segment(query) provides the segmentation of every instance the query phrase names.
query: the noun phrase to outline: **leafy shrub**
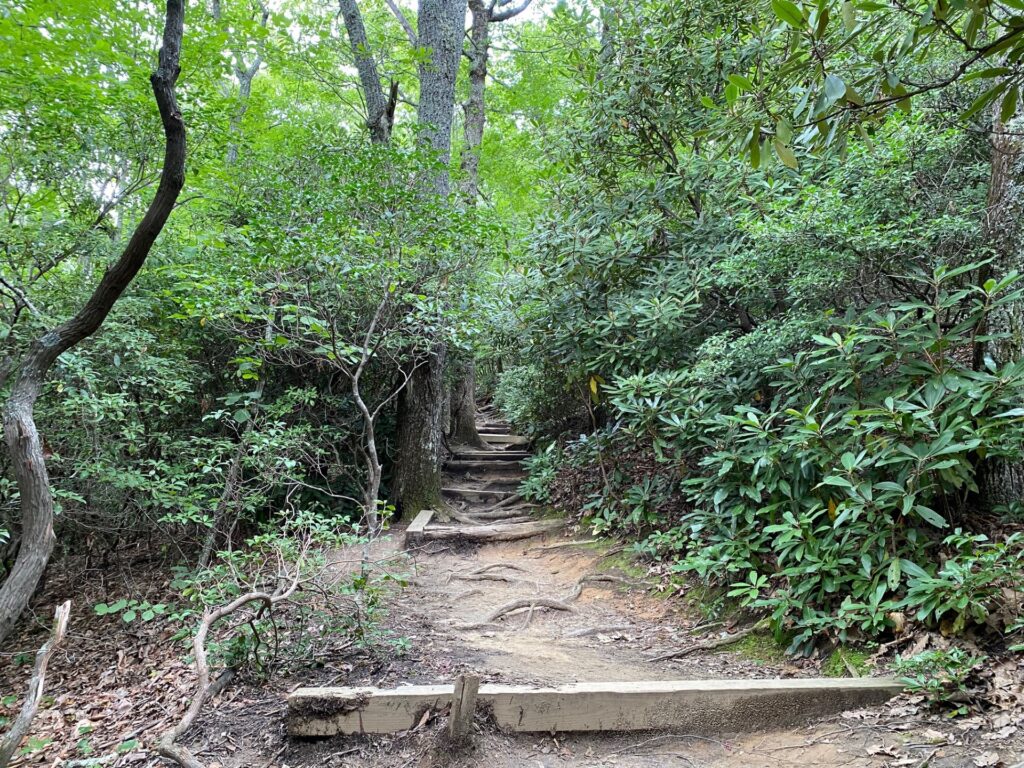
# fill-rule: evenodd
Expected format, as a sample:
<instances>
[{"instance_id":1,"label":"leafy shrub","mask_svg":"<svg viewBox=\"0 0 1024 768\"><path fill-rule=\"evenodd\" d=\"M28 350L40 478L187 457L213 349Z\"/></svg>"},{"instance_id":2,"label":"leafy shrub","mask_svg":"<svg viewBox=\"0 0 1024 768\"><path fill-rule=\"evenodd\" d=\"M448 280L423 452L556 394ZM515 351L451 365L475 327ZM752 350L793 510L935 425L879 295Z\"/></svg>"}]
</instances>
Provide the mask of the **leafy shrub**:
<instances>
[{"instance_id":1,"label":"leafy shrub","mask_svg":"<svg viewBox=\"0 0 1024 768\"><path fill-rule=\"evenodd\" d=\"M525 499L545 504L551 500L552 485L556 479L559 454L556 444L552 443L543 451L533 455L523 462L528 474L526 478L521 485L519 491Z\"/></svg>"},{"instance_id":2,"label":"leafy shrub","mask_svg":"<svg viewBox=\"0 0 1024 768\"><path fill-rule=\"evenodd\" d=\"M971 673L987 659L983 656L975 656L960 648L953 648L946 650L927 651L908 658L896 657L893 669L901 676L900 680L912 692L925 694L933 706L953 705L952 714L966 714L968 709L963 700Z\"/></svg>"},{"instance_id":3,"label":"leafy shrub","mask_svg":"<svg viewBox=\"0 0 1024 768\"><path fill-rule=\"evenodd\" d=\"M1024 362L973 370L972 347L992 313L1021 298L1013 275L978 288L956 289L956 278L975 266L939 270L920 281L931 298L880 305L835 325L830 333L814 336L813 345L767 369L773 380L747 389L728 380L716 388L696 382L687 370L619 378L608 387L608 399L620 420L609 438L611 458L638 439L648 442L665 471L632 482L624 495L607 483L583 506L597 530L662 529L648 537L644 548L676 558L674 570L729 590L743 605L768 613L779 637L794 631L791 651L808 650L820 632L844 641L852 634L874 634L891 625L901 610L954 631L987 619L1002 585L1010 586L1022 554L1017 537L995 545L962 533L978 488L976 477L981 460L1019 459L1024 440L1018 403L1024 390ZM675 520L658 507L666 476L682 489L682 503L672 506ZM570 462L592 451L593 442L577 447ZM941 535L957 525L954 536Z\"/></svg>"}]
</instances>

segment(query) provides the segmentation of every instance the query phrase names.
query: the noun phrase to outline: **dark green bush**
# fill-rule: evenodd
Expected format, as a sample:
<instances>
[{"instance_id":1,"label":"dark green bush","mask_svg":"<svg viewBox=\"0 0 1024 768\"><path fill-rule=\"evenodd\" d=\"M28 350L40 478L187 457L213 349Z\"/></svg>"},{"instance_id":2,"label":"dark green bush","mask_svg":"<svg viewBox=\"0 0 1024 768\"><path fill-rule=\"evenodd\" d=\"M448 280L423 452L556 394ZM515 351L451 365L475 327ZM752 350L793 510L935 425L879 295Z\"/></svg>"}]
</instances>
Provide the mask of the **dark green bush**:
<instances>
[{"instance_id":1,"label":"dark green bush","mask_svg":"<svg viewBox=\"0 0 1024 768\"><path fill-rule=\"evenodd\" d=\"M883 631L902 612L953 631L990 619L1001 586L1009 586L1022 558L1019 539L993 544L968 535L977 503L979 465L984 461L1019 460L1023 446L1024 362L972 369L973 345L990 340L980 335L994 314L1021 298L1014 275L973 288L956 288L957 278L969 269L939 270L920 283L932 299L884 304L836 324L801 351L766 369L771 380L762 387L702 386L689 370L618 378L607 389L609 404L618 419L605 458L643 438L652 446L663 470L632 481L626 489L606 481L583 507L595 529L646 534L645 551L674 559L673 569L725 589L745 606L768 613L779 635L796 633L792 650L807 648L822 631L841 639ZM655 498L667 494L666 477L677 483L683 498L667 512ZM577 451L592 463L593 439Z\"/></svg>"}]
</instances>

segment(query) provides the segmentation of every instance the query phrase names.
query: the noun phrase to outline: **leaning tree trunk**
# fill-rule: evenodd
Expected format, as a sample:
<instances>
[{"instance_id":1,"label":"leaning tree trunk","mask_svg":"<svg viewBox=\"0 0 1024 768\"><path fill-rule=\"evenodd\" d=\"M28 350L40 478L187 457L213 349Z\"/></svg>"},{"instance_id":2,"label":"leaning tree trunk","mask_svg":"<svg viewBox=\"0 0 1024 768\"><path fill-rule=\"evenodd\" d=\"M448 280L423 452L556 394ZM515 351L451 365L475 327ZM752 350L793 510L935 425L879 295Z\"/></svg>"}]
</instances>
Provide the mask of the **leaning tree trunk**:
<instances>
[{"instance_id":1,"label":"leaning tree trunk","mask_svg":"<svg viewBox=\"0 0 1024 768\"><path fill-rule=\"evenodd\" d=\"M993 262L984 269L980 279L982 283L991 274L1001 277L1014 270L1020 271L1024 265L1019 241L1020 221L1024 199L1022 192L1024 153L1024 138L1019 134L1023 126L1014 121L1012 126L1004 126L997 118L993 126L991 172L983 233L994 254ZM985 357L991 357L998 366L1019 360L1024 352L1024 304L1017 302L993 312L989 319L987 331L1001 337L975 348L975 367L980 369ZM1024 501L1024 462L989 457L979 465L978 482L982 506L988 509Z\"/></svg>"},{"instance_id":2,"label":"leaning tree trunk","mask_svg":"<svg viewBox=\"0 0 1024 768\"><path fill-rule=\"evenodd\" d=\"M184 124L176 102L175 85L179 72L180 47L183 33L184 0L167 0L164 31L158 66L150 78L166 138L164 163L157 192L119 259L108 269L88 300L77 314L33 342L21 361L3 412L3 427L20 495L19 507L22 530L22 542L15 564L0 590L0 644L6 638L27 606L45 569L54 545L53 502L41 439L34 420L34 407L50 368L59 356L95 332L102 324L116 302L137 274L172 211L184 182L186 145Z\"/></svg>"},{"instance_id":3,"label":"leaning tree trunk","mask_svg":"<svg viewBox=\"0 0 1024 768\"><path fill-rule=\"evenodd\" d=\"M440 344L428 361L418 366L412 373L406 386L399 396L397 414L397 440L399 455L395 470L395 490L399 511L406 519L423 509L436 508L441 502L441 486L442 412L443 404L445 348Z\"/></svg>"}]
</instances>

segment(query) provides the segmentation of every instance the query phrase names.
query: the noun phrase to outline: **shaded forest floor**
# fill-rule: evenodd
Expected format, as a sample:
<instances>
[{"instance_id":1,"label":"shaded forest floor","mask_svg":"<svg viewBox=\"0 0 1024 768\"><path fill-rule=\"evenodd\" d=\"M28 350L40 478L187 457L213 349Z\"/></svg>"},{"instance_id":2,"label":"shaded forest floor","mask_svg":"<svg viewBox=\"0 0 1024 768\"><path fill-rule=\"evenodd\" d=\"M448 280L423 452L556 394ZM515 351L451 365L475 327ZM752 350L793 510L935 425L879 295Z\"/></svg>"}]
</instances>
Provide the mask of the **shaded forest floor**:
<instances>
[{"instance_id":1,"label":"shaded forest floor","mask_svg":"<svg viewBox=\"0 0 1024 768\"><path fill-rule=\"evenodd\" d=\"M412 766L633 766L685 765L718 768L789 765L854 767L1012 765L1022 750L1023 715L1018 709L953 721L929 712L920 700L904 696L877 710L856 711L800 729L713 739L664 734L566 735L500 734L478 720L474 752L455 756L438 751L443 713L413 732L396 736L303 741L285 738L285 695L296 686L314 684L393 685L450 681L458 672L476 672L487 682L526 683L714 677L785 677L821 674L815 662L790 663L764 642L746 642L727 651L696 654L677 660L650 662L649 657L692 642L690 630L702 622L683 601L656 599L635 582L638 576L623 559L591 547L557 546L569 540L560 537L455 550L434 543L413 552L402 552L400 529L378 541L373 556L410 579L387 598L387 610L365 649L340 636L333 647L320 645L313 660L293 652L287 667L267 681L244 675L208 708L186 740L210 768L346 766L365 768ZM69 760L108 758L100 765L158 765L148 746L179 717L194 684L183 645L171 639L175 628L167 622L125 624L116 616L94 616L91 604L121 596L171 599L166 568L123 552L116 569L88 570L75 559L57 563L35 611L38 621L27 621L3 658L2 690L22 691L32 653L46 632L51 607L70 593L78 596L68 644L54 657L47 693L33 730L35 751L20 760L23 765L67 765ZM572 612L520 612L478 629L465 629L514 597L566 594L583 576L610 575L624 581L588 581ZM351 553L338 552L335 560L350 562Z\"/></svg>"}]
</instances>

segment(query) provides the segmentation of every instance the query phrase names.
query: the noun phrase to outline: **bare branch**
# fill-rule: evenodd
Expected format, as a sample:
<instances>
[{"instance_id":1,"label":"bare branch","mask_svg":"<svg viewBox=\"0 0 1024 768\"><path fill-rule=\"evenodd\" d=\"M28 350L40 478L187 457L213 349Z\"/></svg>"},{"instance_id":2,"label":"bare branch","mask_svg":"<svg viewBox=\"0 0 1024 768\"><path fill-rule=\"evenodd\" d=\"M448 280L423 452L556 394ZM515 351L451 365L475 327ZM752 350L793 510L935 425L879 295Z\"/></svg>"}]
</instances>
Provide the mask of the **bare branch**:
<instances>
[{"instance_id":1,"label":"bare branch","mask_svg":"<svg viewBox=\"0 0 1024 768\"><path fill-rule=\"evenodd\" d=\"M418 36L415 30L402 11L398 6L394 0L384 0L399 22L405 32L410 43L413 47L418 47Z\"/></svg>"},{"instance_id":2,"label":"bare branch","mask_svg":"<svg viewBox=\"0 0 1024 768\"><path fill-rule=\"evenodd\" d=\"M523 0L517 5L511 5L511 0L504 0L503 2L499 2L496 7L492 9L488 22L495 23L505 21L514 17L525 11L531 4L532 0Z\"/></svg>"},{"instance_id":3,"label":"bare branch","mask_svg":"<svg viewBox=\"0 0 1024 768\"><path fill-rule=\"evenodd\" d=\"M7 735L0 744L0 768L6 768L13 754L27 733L30 727L43 694L47 666L52 655L63 641L66 633L71 607L70 599L56 609L53 629L50 637L37 653L34 668L30 682L26 699L18 716Z\"/></svg>"}]
</instances>

